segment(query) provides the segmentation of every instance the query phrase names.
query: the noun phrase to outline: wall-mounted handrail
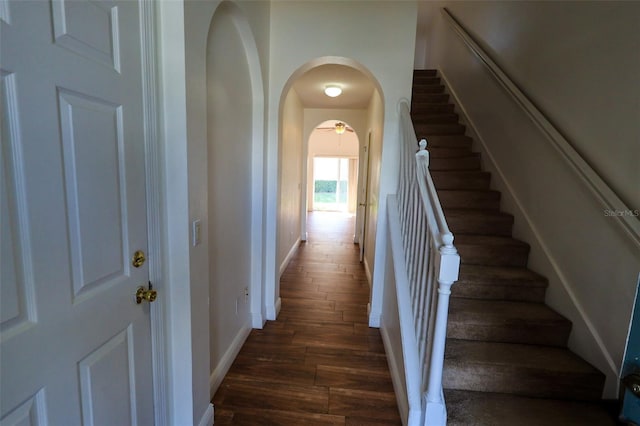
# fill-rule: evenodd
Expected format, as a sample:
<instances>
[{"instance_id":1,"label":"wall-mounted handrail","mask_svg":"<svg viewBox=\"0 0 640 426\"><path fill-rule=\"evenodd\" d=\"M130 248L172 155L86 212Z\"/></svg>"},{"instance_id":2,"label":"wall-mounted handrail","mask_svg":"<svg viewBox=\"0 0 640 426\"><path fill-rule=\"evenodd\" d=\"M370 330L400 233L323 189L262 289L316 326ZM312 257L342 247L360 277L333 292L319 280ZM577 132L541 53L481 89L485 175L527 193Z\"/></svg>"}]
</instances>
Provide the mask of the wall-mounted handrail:
<instances>
[{"instance_id":1,"label":"wall-mounted handrail","mask_svg":"<svg viewBox=\"0 0 640 426\"><path fill-rule=\"evenodd\" d=\"M469 49L486 67L489 72L524 111L533 122L542 132L571 168L583 181L604 209L622 212L629 212L633 214L615 216L616 221L636 245L640 246L640 221L634 213L638 210L633 210L623 202L617 194L597 173L578 152L574 149L572 145L523 92L518 87L513 81L482 48L456 19L447 8L443 8L442 13L446 21Z\"/></svg>"}]
</instances>

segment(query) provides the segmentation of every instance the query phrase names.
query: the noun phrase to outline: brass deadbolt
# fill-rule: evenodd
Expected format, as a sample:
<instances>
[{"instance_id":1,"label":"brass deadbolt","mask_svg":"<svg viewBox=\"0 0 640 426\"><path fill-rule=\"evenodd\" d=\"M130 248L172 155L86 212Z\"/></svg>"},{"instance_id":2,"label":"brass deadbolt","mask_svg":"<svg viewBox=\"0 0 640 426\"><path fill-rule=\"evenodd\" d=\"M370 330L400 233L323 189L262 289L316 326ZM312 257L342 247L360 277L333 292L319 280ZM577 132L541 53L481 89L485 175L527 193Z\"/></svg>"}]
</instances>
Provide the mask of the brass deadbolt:
<instances>
[{"instance_id":1,"label":"brass deadbolt","mask_svg":"<svg viewBox=\"0 0 640 426\"><path fill-rule=\"evenodd\" d=\"M146 259L144 252L140 250L139 250L134 253L132 260L132 265L137 268L141 267L144 263Z\"/></svg>"}]
</instances>

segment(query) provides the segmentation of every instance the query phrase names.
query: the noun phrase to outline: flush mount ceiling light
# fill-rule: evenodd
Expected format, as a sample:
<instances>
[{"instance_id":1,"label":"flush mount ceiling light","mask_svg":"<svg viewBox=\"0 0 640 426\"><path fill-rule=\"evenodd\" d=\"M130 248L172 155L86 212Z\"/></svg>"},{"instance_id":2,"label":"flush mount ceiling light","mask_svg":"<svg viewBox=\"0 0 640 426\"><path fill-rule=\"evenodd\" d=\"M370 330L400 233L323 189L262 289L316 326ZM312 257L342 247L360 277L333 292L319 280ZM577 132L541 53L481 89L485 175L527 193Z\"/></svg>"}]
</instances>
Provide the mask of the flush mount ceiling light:
<instances>
[{"instance_id":1,"label":"flush mount ceiling light","mask_svg":"<svg viewBox=\"0 0 640 426\"><path fill-rule=\"evenodd\" d=\"M346 127L345 123L339 122L338 121L335 125L335 130L338 135L345 133Z\"/></svg>"},{"instance_id":2,"label":"flush mount ceiling light","mask_svg":"<svg viewBox=\"0 0 640 426\"><path fill-rule=\"evenodd\" d=\"M342 92L342 90L339 86L335 85L328 85L327 87L326 85L324 92L327 96L331 97L335 97L339 96Z\"/></svg>"}]
</instances>

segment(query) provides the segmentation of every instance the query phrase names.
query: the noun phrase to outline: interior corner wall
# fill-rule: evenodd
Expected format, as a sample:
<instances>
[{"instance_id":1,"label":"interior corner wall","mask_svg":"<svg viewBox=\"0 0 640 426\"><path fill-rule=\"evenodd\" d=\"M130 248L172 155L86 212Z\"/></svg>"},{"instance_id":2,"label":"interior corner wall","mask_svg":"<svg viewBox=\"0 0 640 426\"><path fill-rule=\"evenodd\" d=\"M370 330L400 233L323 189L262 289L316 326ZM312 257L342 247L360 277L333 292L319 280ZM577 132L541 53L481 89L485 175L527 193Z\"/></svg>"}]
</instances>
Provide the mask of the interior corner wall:
<instances>
[{"instance_id":1,"label":"interior corner wall","mask_svg":"<svg viewBox=\"0 0 640 426\"><path fill-rule=\"evenodd\" d=\"M302 176L303 126L304 120L303 107L295 90L291 89L285 98L282 116L282 143L280 147L280 166L278 216L278 236L277 263L280 271L284 269L291 253L296 249L300 239L300 232L302 217L300 212Z\"/></svg>"},{"instance_id":2,"label":"interior corner wall","mask_svg":"<svg viewBox=\"0 0 640 426\"><path fill-rule=\"evenodd\" d=\"M569 347L608 375L604 397L614 397L618 389L618 376L624 350L640 263L640 250L594 197L583 180L571 168L547 139L444 21L440 8L446 6L461 24L554 124L573 146L631 209L640 209L640 122L639 85L637 77L640 73L640 40L636 29L640 16L640 3L606 2L451 2L428 3L432 20L420 37L426 38L425 65L441 71L484 143L479 145L486 168L492 172L492 185L503 193L502 208L515 215L514 236L531 244L529 267L550 279L545 302L574 322Z\"/></svg>"}]
</instances>

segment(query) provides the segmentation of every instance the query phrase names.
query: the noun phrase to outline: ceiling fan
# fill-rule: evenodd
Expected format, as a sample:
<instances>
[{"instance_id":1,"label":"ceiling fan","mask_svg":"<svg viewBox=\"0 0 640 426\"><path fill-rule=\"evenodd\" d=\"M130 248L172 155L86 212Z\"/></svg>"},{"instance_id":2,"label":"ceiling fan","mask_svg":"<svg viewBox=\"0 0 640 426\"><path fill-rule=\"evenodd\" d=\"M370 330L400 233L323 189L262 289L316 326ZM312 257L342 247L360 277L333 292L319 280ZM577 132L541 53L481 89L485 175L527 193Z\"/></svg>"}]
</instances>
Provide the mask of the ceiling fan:
<instances>
[{"instance_id":1,"label":"ceiling fan","mask_svg":"<svg viewBox=\"0 0 640 426\"><path fill-rule=\"evenodd\" d=\"M316 128L317 130L334 131L338 134L342 134L346 131L350 132L354 132L354 130L353 129L342 122L336 122L334 126L330 127L318 127Z\"/></svg>"}]
</instances>

